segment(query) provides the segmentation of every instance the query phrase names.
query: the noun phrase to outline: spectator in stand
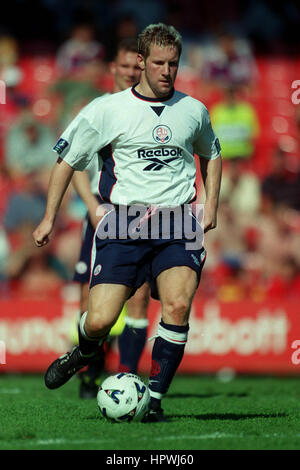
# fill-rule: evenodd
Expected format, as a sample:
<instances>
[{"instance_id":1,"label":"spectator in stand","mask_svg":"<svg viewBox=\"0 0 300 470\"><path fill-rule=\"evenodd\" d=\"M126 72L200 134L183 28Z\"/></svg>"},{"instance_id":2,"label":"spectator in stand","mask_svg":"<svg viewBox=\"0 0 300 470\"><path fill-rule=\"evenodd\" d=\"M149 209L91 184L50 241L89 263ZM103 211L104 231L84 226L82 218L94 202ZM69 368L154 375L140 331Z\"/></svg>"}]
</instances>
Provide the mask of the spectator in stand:
<instances>
[{"instance_id":1,"label":"spectator in stand","mask_svg":"<svg viewBox=\"0 0 300 470\"><path fill-rule=\"evenodd\" d=\"M78 231L75 238L69 229L67 217L69 201L68 195L63 207L63 214L58 223L57 232L57 244L50 249L42 253L32 245L32 231L43 213L46 205L46 195L45 191L47 184L40 178L40 174L37 172L24 179L22 189L14 190L8 198L6 208L3 214L3 222L2 247L4 256L0 268L1 277L8 282L10 293L45 296L55 292L63 286L67 280L70 280L77 258L74 257L73 265L69 267L66 261L67 253L62 256L59 252L60 238L68 233L69 250L77 250Z\"/></svg>"},{"instance_id":2,"label":"spectator in stand","mask_svg":"<svg viewBox=\"0 0 300 470\"><path fill-rule=\"evenodd\" d=\"M254 217L260 206L260 182L254 171L251 170L251 160L255 152L255 143L259 133L259 125L258 118L254 109L251 104L239 98L238 90L233 84L226 89L226 96L225 100L214 105L210 110L212 123L214 130L220 136L224 165L224 169L221 187L220 198L220 202L226 202L231 210L235 212L237 217L243 218L246 223L249 222L249 217Z\"/></svg>"},{"instance_id":3,"label":"spectator in stand","mask_svg":"<svg viewBox=\"0 0 300 470\"><path fill-rule=\"evenodd\" d=\"M22 78L22 72L18 64L19 55L18 44L16 39L8 35L2 35L0 38L0 79L4 81L7 87L14 87L19 84Z\"/></svg>"},{"instance_id":4,"label":"spectator in stand","mask_svg":"<svg viewBox=\"0 0 300 470\"><path fill-rule=\"evenodd\" d=\"M107 72L107 65L105 60L106 52L104 45L96 40L96 30L90 22L86 21L85 22L76 24L71 33L71 37L58 49L56 60L56 65L58 72L58 78L56 82L51 85L49 89L50 99L54 101L57 115L59 131L67 125L72 120L74 109L80 110L85 105L92 100L102 94L102 81L105 77Z\"/></svg>"},{"instance_id":5,"label":"spectator in stand","mask_svg":"<svg viewBox=\"0 0 300 470\"><path fill-rule=\"evenodd\" d=\"M255 220L261 205L261 194L260 181L256 174L249 167L248 161L242 158L234 158L225 166L223 176L220 193L220 203L227 203L229 207L239 219L239 224L247 225Z\"/></svg>"},{"instance_id":6,"label":"spectator in stand","mask_svg":"<svg viewBox=\"0 0 300 470\"><path fill-rule=\"evenodd\" d=\"M266 176L262 182L262 189L264 208L266 210L272 210L276 207L282 204L297 211L300 211L300 169L296 170L289 165L289 155L278 147L274 151L271 163L271 172Z\"/></svg>"},{"instance_id":7,"label":"spectator in stand","mask_svg":"<svg viewBox=\"0 0 300 470\"><path fill-rule=\"evenodd\" d=\"M31 234L34 227L32 220L28 220L13 230L9 235L13 242L10 248L10 252L2 269L2 276L9 282L9 292L28 295L37 295L41 297L52 294L62 287L69 278L67 270L63 264L53 253L50 249L41 254L32 244L31 239Z\"/></svg>"},{"instance_id":8,"label":"spectator in stand","mask_svg":"<svg viewBox=\"0 0 300 470\"><path fill-rule=\"evenodd\" d=\"M254 107L248 102L239 97L240 88L231 83L225 90L225 100L215 104L210 110L212 124L215 131L219 136L220 143L222 147L223 160L227 160L237 158L251 159L255 150L255 142L259 135L260 129L258 117Z\"/></svg>"},{"instance_id":9,"label":"spectator in stand","mask_svg":"<svg viewBox=\"0 0 300 470\"><path fill-rule=\"evenodd\" d=\"M266 288L266 299L294 300L299 300L300 292L300 266L297 262L294 257L290 256L286 256L281 264L280 268L268 282Z\"/></svg>"},{"instance_id":10,"label":"spectator in stand","mask_svg":"<svg viewBox=\"0 0 300 470\"><path fill-rule=\"evenodd\" d=\"M121 15L116 18L112 26L110 25L109 29L105 32L105 36L106 60L109 62L113 61L115 52L119 43L124 39L135 37L137 37L139 30L137 22L133 14L126 13L128 14Z\"/></svg>"},{"instance_id":11,"label":"spectator in stand","mask_svg":"<svg viewBox=\"0 0 300 470\"><path fill-rule=\"evenodd\" d=\"M258 72L249 42L245 39L240 37L236 37L229 32L223 31L217 36L217 41L204 49L204 53L205 63L203 68L204 78L206 81L214 83L217 86L228 86L232 84L236 86L244 86L249 87L256 81Z\"/></svg>"},{"instance_id":12,"label":"spectator in stand","mask_svg":"<svg viewBox=\"0 0 300 470\"><path fill-rule=\"evenodd\" d=\"M83 79L62 78L50 86L49 91L49 98L55 103L58 131L65 127L73 118L75 113L79 112L81 108L102 94L102 90L98 89L93 80L90 80L91 77Z\"/></svg>"},{"instance_id":13,"label":"spectator in stand","mask_svg":"<svg viewBox=\"0 0 300 470\"><path fill-rule=\"evenodd\" d=\"M7 261L10 255L10 247L9 243L8 238L4 229L0 226L0 286L1 284L0 291L0 295L1 295L3 291L1 283L6 280L6 271L5 273Z\"/></svg>"},{"instance_id":14,"label":"spectator in stand","mask_svg":"<svg viewBox=\"0 0 300 470\"><path fill-rule=\"evenodd\" d=\"M69 76L78 74L84 68L90 64L95 62L98 63L103 61L105 56L105 51L104 47L100 42L96 40L96 33L92 24L84 22L83 23L79 23L74 26L71 32L71 37L64 43L60 47L57 53L56 62L57 68L63 76Z\"/></svg>"},{"instance_id":15,"label":"spectator in stand","mask_svg":"<svg viewBox=\"0 0 300 470\"><path fill-rule=\"evenodd\" d=\"M19 64L19 46L17 40L12 36L7 33L0 35L0 78L1 82L0 111L1 116L0 123L0 159L3 159L4 149L4 139L10 127L20 114L23 108L27 106L29 98L27 92L20 91L18 87L22 81L24 74ZM3 91L5 104L3 102Z\"/></svg>"},{"instance_id":16,"label":"spectator in stand","mask_svg":"<svg viewBox=\"0 0 300 470\"><path fill-rule=\"evenodd\" d=\"M48 172L55 161L54 153L51 149L56 137L52 128L43 123L37 121L27 109L22 115L11 127L6 137L4 155L6 168L12 177L24 176L37 171L41 172L43 171Z\"/></svg>"},{"instance_id":17,"label":"spectator in stand","mask_svg":"<svg viewBox=\"0 0 300 470\"><path fill-rule=\"evenodd\" d=\"M143 0L142 2L139 0L116 0L113 9L114 13L120 17L128 16L132 16L137 24L139 30L144 29L147 25L165 21L167 10L166 2L159 0ZM135 37L135 35L131 36L126 37Z\"/></svg>"},{"instance_id":18,"label":"spectator in stand","mask_svg":"<svg viewBox=\"0 0 300 470\"><path fill-rule=\"evenodd\" d=\"M284 205L273 206L269 211L261 210L257 215L256 223L252 225L252 234L244 232L247 239L244 261L247 272L255 273L256 283L256 287L261 291L261 298L265 298L276 292L281 295L287 288L288 282L293 282L293 291L296 287L298 281L294 283L294 277L296 280L296 266L300 266L300 239L299 235L300 227L300 218L298 213L294 210Z\"/></svg>"}]
</instances>

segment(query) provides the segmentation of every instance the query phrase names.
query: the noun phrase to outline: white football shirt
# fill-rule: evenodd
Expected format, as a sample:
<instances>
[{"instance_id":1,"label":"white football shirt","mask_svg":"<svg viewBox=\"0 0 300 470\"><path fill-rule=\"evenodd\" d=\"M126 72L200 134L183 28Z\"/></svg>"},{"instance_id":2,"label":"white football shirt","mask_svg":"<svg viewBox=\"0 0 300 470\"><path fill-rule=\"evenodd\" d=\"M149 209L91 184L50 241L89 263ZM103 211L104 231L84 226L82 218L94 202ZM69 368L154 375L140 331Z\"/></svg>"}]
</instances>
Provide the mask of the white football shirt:
<instances>
[{"instance_id":1,"label":"white football shirt","mask_svg":"<svg viewBox=\"0 0 300 470\"><path fill-rule=\"evenodd\" d=\"M121 92L95 99L78 114L61 136L54 148L62 159L76 170L85 170L93 159L98 159L99 179L98 190L103 201L115 204L136 204L164 206L176 206L191 202L195 198L196 192L195 184L196 172L194 154L209 159L219 158L220 148L218 140L212 129L208 112L203 103L181 92L174 91L165 99L152 99L139 95L133 87Z\"/></svg>"},{"instance_id":2,"label":"white football shirt","mask_svg":"<svg viewBox=\"0 0 300 470\"><path fill-rule=\"evenodd\" d=\"M96 195L98 195L99 177L99 172L101 171L103 162L102 161L98 154L95 154L86 168L87 173L90 181L91 192ZM89 106L93 105L94 107L95 103L94 103L96 100L98 105L100 101L106 97L112 95L109 93L105 93L88 104L84 107L81 111L85 110L85 112L88 111Z\"/></svg>"}]
</instances>

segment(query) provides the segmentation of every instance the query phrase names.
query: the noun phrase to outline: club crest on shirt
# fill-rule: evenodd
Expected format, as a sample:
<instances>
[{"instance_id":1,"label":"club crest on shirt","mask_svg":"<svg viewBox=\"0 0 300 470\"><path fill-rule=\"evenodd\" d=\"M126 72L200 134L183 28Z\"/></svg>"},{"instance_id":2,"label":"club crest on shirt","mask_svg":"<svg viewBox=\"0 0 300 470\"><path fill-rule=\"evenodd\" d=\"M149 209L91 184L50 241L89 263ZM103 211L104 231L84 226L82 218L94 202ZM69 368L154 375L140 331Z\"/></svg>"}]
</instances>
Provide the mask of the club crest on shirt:
<instances>
[{"instance_id":1,"label":"club crest on shirt","mask_svg":"<svg viewBox=\"0 0 300 470\"><path fill-rule=\"evenodd\" d=\"M169 127L165 125L159 125L155 127L152 134L155 141L155 142L164 144L170 142L170 141L172 137L172 133Z\"/></svg>"}]
</instances>

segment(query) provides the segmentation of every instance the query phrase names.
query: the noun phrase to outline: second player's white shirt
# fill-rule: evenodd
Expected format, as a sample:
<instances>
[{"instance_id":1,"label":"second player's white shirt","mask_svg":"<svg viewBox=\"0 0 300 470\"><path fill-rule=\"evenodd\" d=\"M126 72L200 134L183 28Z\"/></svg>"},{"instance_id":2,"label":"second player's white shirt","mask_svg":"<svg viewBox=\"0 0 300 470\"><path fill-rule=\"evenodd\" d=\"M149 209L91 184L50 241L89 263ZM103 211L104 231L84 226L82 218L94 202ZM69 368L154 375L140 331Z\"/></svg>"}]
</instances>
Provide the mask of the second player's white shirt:
<instances>
[{"instance_id":1,"label":"second player's white shirt","mask_svg":"<svg viewBox=\"0 0 300 470\"><path fill-rule=\"evenodd\" d=\"M96 99L83 109L69 125L54 147L60 157L76 170L85 170L95 159L99 177L98 190L103 200L115 204L137 204L165 206L174 206L189 203L195 196L196 191L195 186L196 171L194 153L209 160L219 157L220 147L217 139L212 129L207 109L201 102L185 94L176 91L166 100L151 99L139 95L133 87L124 91Z\"/></svg>"}]
</instances>

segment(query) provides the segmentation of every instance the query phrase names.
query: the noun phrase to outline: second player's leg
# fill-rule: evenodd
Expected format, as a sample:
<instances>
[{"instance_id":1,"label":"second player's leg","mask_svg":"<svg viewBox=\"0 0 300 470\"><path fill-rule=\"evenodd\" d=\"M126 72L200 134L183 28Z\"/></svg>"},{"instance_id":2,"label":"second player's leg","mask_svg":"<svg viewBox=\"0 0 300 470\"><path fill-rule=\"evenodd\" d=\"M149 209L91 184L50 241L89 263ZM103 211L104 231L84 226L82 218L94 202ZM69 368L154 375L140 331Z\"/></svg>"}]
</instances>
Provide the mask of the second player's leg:
<instances>
[{"instance_id":1,"label":"second player's leg","mask_svg":"<svg viewBox=\"0 0 300 470\"><path fill-rule=\"evenodd\" d=\"M124 319L125 325L119 339L120 362L119 369L122 372L126 372L137 373L138 363L146 343L148 322L147 312L150 294L150 286L145 282L126 303L127 313Z\"/></svg>"},{"instance_id":2,"label":"second player's leg","mask_svg":"<svg viewBox=\"0 0 300 470\"><path fill-rule=\"evenodd\" d=\"M148 283L144 283L127 302L128 316L132 319L143 319L147 318L147 311L149 302L150 290Z\"/></svg>"}]
</instances>

